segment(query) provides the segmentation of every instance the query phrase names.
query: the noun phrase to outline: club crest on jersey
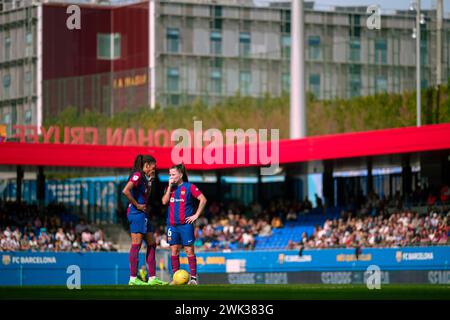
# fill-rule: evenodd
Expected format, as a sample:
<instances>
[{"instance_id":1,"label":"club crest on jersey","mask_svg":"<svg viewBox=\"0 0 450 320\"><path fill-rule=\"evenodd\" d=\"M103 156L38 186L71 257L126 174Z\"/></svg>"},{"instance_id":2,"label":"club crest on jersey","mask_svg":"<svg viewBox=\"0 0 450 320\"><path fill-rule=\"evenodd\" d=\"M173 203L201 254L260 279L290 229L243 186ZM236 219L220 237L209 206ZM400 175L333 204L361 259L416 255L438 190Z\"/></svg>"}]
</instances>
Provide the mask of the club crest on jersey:
<instances>
[{"instance_id":1,"label":"club crest on jersey","mask_svg":"<svg viewBox=\"0 0 450 320\"><path fill-rule=\"evenodd\" d=\"M175 200L172 196L170 199L170 202L175 202Z\"/></svg>"},{"instance_id":2,"label":"club crest on jersey","mask_svg":"<svg viewBox=\"0 0 450 320\"><path fill-rule=\"evenodd\" d=\"M181 195L185 195L186 191L185 190L181 190L180 194L181 192Z\"/></svg>"},{"instance_id":3,"label":"club crest on jersey","mask_svg":"<svg viewBox=\"0 0 450 320\"><path fill-rule=\"evenodd\" d=\"M139 176L138 175L134 175L132 178L133 181L137 181L139 178Z\"/></svg>"}]
</instances>

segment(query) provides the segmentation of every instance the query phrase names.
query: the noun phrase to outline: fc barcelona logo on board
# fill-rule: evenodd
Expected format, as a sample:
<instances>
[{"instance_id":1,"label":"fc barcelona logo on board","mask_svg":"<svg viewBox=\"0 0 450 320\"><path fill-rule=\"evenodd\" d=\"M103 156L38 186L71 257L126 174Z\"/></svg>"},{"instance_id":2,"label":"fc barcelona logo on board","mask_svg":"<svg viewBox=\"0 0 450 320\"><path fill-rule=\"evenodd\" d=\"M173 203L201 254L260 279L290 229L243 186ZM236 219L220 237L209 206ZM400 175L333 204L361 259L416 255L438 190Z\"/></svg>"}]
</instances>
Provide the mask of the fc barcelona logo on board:
<instances>
[{"instance_id":1,"label":"fc barcelona logo on board","mask_svg":"<svg viewBox=\"0 0 450 320\"><path fill-rule=\"evenodd\" d=\"M402 260L402 253L401 251L397 251L396 254L396 259L398 263L399 261L399 264Z\"/></svg>"},{"instance_id":2,"label":"fc barcelona logo on board","mask_svg":"<svg viewBox=\"0 0 450 320\"><path fill-rule=\"evenodd\" d=\"M3 265L9 265L11 262L11 256L9 255L3 255L2 257L2 261Z\"/></svg>"}]
</instances>

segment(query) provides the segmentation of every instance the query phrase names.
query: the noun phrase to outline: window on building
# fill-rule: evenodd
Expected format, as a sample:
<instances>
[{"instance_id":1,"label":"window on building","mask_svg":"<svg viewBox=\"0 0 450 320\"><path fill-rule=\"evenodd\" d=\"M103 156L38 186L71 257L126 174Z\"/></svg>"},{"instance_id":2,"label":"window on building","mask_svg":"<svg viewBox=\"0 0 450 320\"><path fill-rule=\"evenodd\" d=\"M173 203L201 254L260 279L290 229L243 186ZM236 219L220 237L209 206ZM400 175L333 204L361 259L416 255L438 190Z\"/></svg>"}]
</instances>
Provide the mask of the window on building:
<instances>
[{"instance_id":1,"label":"window on building","mask_svg":"<svg viewBox=\"0 0 450 320\"><path fill-rule=\"evenodd\" d=\"M282 91L286 93L290 92L290 73L283 73L282 76Z\"/></svg>"},{"instance_id":2,"label":"window on building","mask_svg":"<svg viewBox=\"0 0 450 320\"><path fill-rule=\"evenodd\" d=\"M250 55L251 47L251 36L249 32L240 32L239 37L239 54L246 57Z\"/></svg>"},{"instance_id":3,"label":"window on building","mask_svg":"<svg viewBox=\"0 0 450 320\"><path fill-rule=\"evenodd\" d=\"M10 74L5 74L3 77L2 81L3 85L3 89L4 95L5 98L9 98L10 89L11 83L11 78Z\"/></svg>"},{"instance_id":4,"label":"window on building","mask_svg":"<svg viewBox=\"0 0 450 320\"><path fill-rule=\"evenodd\" d=\"M218 5L214 5L216 6L211 6L210 8L212 20L210 22L210 29L217 30L221 30L222 28L222 15L223 9L222 11L222 6Z\"/></svg>"},{"instance_id":5,"label":"window on building","mask_svg":"<svg viewBox=\"0 0 450 320\"><path fill-rule=\"evenodd\" d=\"M349 78L349 96L351 97L355 97L360 95L361 85L361 70L359 65L354 65L350 67Z\"/></svg>"},{"instance_id":6,"label":"window on building","mask_svg":"<svg viewBox=\"0 0 450 320\"><path fill-rule=\"evenodd\" d=\"M210 91L216 94L221 94L222 92L222 74L221 70L217 69L213 69L211 72L210 77Z\"/></svg>"},{"instance_id":7,"label":"window on building","mask_svg":"<svg viewBox=\"0 0 450 320\"><path fill-rule=\"evenodd\" d=\"M5 74L3 77L3 87L6 89L10 87L11 83L11 78L10 74Z\"/></svg>"},{"instance_id":8,"label":"window on building","mask_svg":"<svg viewBox=\"0 0 450 320\"><path fill-rule=\"evenodd\" d=\"M283 59L290 59L291 51L291 39L290 35L283 35L281 40L282 56Z\"/></svg>"},{"instance_id":9,"label":"window on building","mask_svg":"<svg viewBox=\"0 0 450 320\"><path fill-rule=\"evenodd\" d=\"M426 79L422 79L421 82L421 88L423 89L428 88L428 80Z\"/></svg>"},{"instance_id":10,"label":"window on building","mask_svg":"<svg viewBox=\"0 0 450 320\"><path fill-rule=\"evenodd\" d=\"M32 31L27 31L26 36L26 44L28 45L32 45L33 41L33 35Z\"/></svg>"},{"instance_id":11,"label":"window on building","mask_svg":"<svg viewBox=\"0 0 450 320\"><path fill-rule=\"evenodd\" d=\"M169 67L167 70L167 91L170 92L179 92L179 81L180 83L179 74L179 69L176 67Z\"/></svg>"},{"instance_id":12,"label":"window on building","mask_svg":"<svg viewBox=\"0 0 450 320\"><path fill-rule=\"evenodd\" d=\"M359 38L361 35L361 16L357 14L356 15L350 14L349 19L350 17L350 26L351 26L349 30L350 34L351 37L355 37Z\"/></svg>"},{"instance_id":13,"label":"window on building","mask_svg":"<svg viewBox=\"0 0 450 320\"><path fill-rule=\"evenodd\" d=\"M121 56L121 37L119 33L115 33L117 34L114 34L112 38L113 38L113 58L115 59L119 59Z\"/></svg>"},{"instance_id":14,"label":"window on building","mask_svg":"<svg viewBox=\"0 0 450 320\"><path fill-rule=\"evenodd\" d=\"M377 93L383 92L387 92L388 86L387 79L385 76L379 75L381 76L377 76L375 80L375 88Z\"/></svg>"},{"instance_id":15,"label":"window on building","mask_svg":"<svg viewBox=\"0 0 450 320\"><path fill-rule=\"evenodd\" d=\"M32 111L30 110L26 110L24 116L24 121L26 125L31 124L32 120Z\"/></svg>"},{"instance_id":16,"label":"window on building","mask_svg":"<svg viewBox=\"0 0 450 320\"><path fill-rule=\"evenodd\" d=\"M290 33L291 31L291 14L290 10L282 10L281 13L281 19L280 32L283 33Z\"/></svg>"},{"instance_id":17,"label":"window on building","mask_svg":"<svg viewBox=\"0 0 450 320\"><path fill-rule=\"evenodd\" d=\"M241 71L240 74L239 84L240 86L240 91L242 95L246 96L250 95L251 79L251 75L250 71Z\"/></svg>"},{"instance_id":18,"label":"window on building","mask_svg":"<svg viewBox=\"0 0 450 320\"><path fill-rule=\"evenodd\" d=\"M168 104L171 106L178 106L180 103L180 95L178 94L172 94L168 96Z\"/></svg>"},{"instance_id":19,"label":"window on building","mask_svg":"<svg viewBox=\"0 0 450 320\"><path fill-rule=\"evenodd\" d=\"M421 54L420 58L421 62L421 66L427 66L428 64L428 47L427 42L428 42L426 34L426 32L421 32L421 37L420 46Z\"/></svg>"},{"instance_id":20,"label":"window on building","mask_svg":"<svg viewBox=\"0 0 450 320\"><path fill-rule=\"evenodd\" d=\"M32 72L30 71L26 71L24 75L25 89L25 94L27 95L31 94L32 74Z\"/></svg>"},{"instance_id":21,"label":"window on building","mask_svg":"<svg viewBox=\"0 0 450 320\"><path fill-rule=\"evenodd\" d=\"M387 40L385 39L376 39L375 42L375 63L378 64L386 64L387 62Z\"/></svg>"},{"instance_id":22,"label":"window on building","mask_svg":"<svg viewBox=\"0 0 450 320\"><path fill-rule=\"evenodd\" d=\"M174 53L178 53L179 51L180 40L179 33L179 29L177 28L167 28L166 38L167 44L167 52Z\"/></svg>"},{"instance_id":23,"label":"window on building","mask_svg":"<svg viewBox=\"0 0 450 320\"><path fill-rule=\"evenodd\" d=\"M4 113L3 120L3 124L8 125L12 124L11 123L11 117L10 113L6 113L5 115Z\"/></svg>"},{"instance_id":24,"label":"window on building","mask_svg":"<svg viewBox=\"0 0 450 320\"><path fill-rule=\"evenodd\" d=\"M222 30L222 20L220 19L214 19L210 21L210 29L217 30Z\"/></svg>"},{"instance_id":25,"label":"window on building","mask_svg":"<svg viewBox=\"0 0 450 320\"><path fill-rule=\"evenodd\" d=\"M210 60L210 67L213 68L222 69L223 65L223 58L219 57L215 57Z\"/></svg>"},{"instance_id":26,"label":"window on building","mask_svg":"<svg viewBox=\"0 0 450 320\"><path fill-rule=\"evenodd\" d=\"M309 36L308 40L309 50L309 59L312 60L317 60L321 59L321 45L320 36Z\"/></svg>"},{"instance_id":27,"label":"window on building","mask_svg":"<svg viewBox=\"0 0 450 320\"><path fill-rule=\"evenodd\" d=\"M401 74L399 69L398 68L394 68L392 76L392 80L393 90L394 92L399 93L401 92L400 87L401 89Z\"/></svg>"},{"instance_id":28,"label":"window on building","mask_svg":"<svg viewBox=\"0 0 450 320\"><path fill-rule=\"evenodd\" d=\"M360 50L361 46L360 39L355 37L354 37L350 39L349 45L350 49L349 60L352 61L360 61Z\"/></svg>"},{"instance_id":29,"label":"window on building","mask_svg":"<svg viewBox=\"0 0 450 320\"><path fill-rule=\"evenodd\" d=\"M25 36L26 47L25 48L25 54L27 57L32 56L33 52L33 35L32 31L27 31L26 35Z\"/></svg>"},{"instance_id":30,"label":"window on building","mask_svg":"<svg viewBox=\"0 0 450 320\"><path fill-rule=\"evenodd\" d=\"M217 55L221 55L222 53L222 36L221 32L217 31L211 31L210 37L211 45L211 54Z\"/></svg>"},{"instance_id":31,"label":"window on building","mask_svg":"<svg viewBox=\"0 0 450 320\"><path fill-rule=\"evenodd\" d=\"M11 38L10 36L6 36L4 40L4 53L5 61L9 60L11 55Z\"/></svg>"},{"instance_id":32,"label":"window on building","mask_svg":"<svg viewBox=\"0 0 450 320\"><path fill-rule=\"evenodd\" d=\"M106 60L111 60L120 59L121 55L121 35L118 33L110 34L106 34L99 33L97 36L97 59Z\"/></svg>"},{"instance_id":33,"label":"window on building","mask_svg":"<svg viewBox=\"0 0 450 320\"><path fill-rule=\"evenodd\" d=\"M26 71L25 74L24 79L26 83L31 83L32 81L32 72L30 71Z\"/></svg>"},{"instance_id":34,"label":"window on building","mask_svg":"<svg viewBox=\"0 0 450 320\"><path fill-rule=\"evenodd\" d=\"M310 74L309 77L309 91L313 94L315 98L319 99L321 96L320 74Z\"/></svg>"},{"instance_id":35,"label":"window on building","mask_svg":"<svg viewBox=\"0 0 450 320\"><path fill-rule=\"evenodd\" d=\"M223 10L222 6L215 6L215 11L214 9L215 17L222 17L222 12L223 12L222 8Z\"/></svg>"}]
</instances>

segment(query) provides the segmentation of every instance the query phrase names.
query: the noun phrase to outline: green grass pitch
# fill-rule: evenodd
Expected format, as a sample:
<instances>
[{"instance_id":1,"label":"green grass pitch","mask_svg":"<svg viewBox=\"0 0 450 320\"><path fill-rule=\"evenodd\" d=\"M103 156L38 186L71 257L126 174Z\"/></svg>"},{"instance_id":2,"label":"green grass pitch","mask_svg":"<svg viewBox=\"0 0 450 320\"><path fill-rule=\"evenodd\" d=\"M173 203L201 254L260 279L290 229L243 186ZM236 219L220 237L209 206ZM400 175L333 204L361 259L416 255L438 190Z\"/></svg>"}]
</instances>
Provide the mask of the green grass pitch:
<instances>
[{"instance_id":1,"label":"green grass pitch","mask_svg":"<svg viewBox=\"0 0 450 320\"><path fill-rule=\"evenodd\" d=\"M66 299L70 300L85 299L137 299L160 300L193 300L197 299L210 300L238 300L253 299L272 300L323 299L361 299L366 300L389 299L412 300L417 299L450 300L450 285L416 285L412 284L398 285L382 285L380 290L369 290L365 285L337 285L303 284L301 285L210 285L188 286L140 287L118 286L82 286L80 290L70 290L63 286L40 286L18 287L4 286L0 288L0 299Z\"/></svg>"}]
</instances>

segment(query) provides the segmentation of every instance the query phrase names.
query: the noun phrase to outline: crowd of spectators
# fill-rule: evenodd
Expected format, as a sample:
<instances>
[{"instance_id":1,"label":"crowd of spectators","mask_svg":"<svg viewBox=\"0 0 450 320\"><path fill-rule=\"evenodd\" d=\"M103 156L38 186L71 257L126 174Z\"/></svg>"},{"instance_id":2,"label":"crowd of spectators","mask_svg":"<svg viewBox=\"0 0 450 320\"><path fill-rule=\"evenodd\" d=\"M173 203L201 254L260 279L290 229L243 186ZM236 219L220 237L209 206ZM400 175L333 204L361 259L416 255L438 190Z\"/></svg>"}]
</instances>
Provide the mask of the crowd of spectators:
<instances>
[{"instance_id":1,"label":"crowd of spectators","mask_svg":"<svg viewBox=\"0 0 450 320\"><path fill-rule=\"evenodd\" d=\"M300 242L289 241L287 248L291 249L306 248L358 247L382 247L422 245L443 245L448 243L450 210L448 192L444 187L437 193L431 193L429 189L416 188L408 197L402 197L399 192L388 198L381 197L371 191L366 197L359 194L348 199L348 204L340 213L339 218L327 219L323 225L316 225L313 234L302 233ZM312 213L325 215L324 201L316 195L314 205L307 197L302 201L279 199L270 202L264 206L256 202L246 206L238 201L218 202L212 201L203 214L195 223L195 245L198 250L211 251L228 251L238 249L254 249L259 238L271 236L274 229L289 227L296 223L301 216L307 216ZM56 205L46 207L44 214L39 216L37 206L0 202L0 251L24 250L41 251L116 251L115 246L106 240L102 230L97 226L75 216L68 215L64 207ZM169 248L164 218L159 221L154 220L156 242L160 248ZM428 207L428 212L420 214L407 208L409 203L418 203Z\"/></svg>"},{"instance_id":2,"label":"crowd of spectators","mask_svg":"<svg viewBox=\"0 0 450 320\"><path fill-rule=\"evenodd\" d=\"M355 217L350 214L334 220L326 220L323 226L316 226L313 235L309 236L305 233L302 234L301 240L297 243L290 241L287 248L292 249L304 248L307 249L311 248L368 247L396 247L430 245L444 245L448 244L450 208L443 208L443 210L431 210L426 214L420 215L411 211L402 211L383 216L375 216Z\"/></svg>"},{"instance_id":3,"label":"crowd of spectators","mask_svg":"<svg viewBox=\"0 0 450 320\"><path fill-rule=\"evenodd\" d=\"M430 196L416 190L416 196L422 194L424 202L419 198L414 199L419 203L428 207L428 212L421 214L405 209L406 199L400 196L399 192L387 199L372 192L365 197L359 196L352 198L347 207L343 209L338 218L326 220L324 224L316 226L313 234L302 233L300 242L289 241L287 248L295 249L300 248L374 247L410 246L419 245L443 245L448 243L450 208L448 204L448 198L438 196L440 203L428 201ZM207 208L204 216L200 217L196 223L195 232L196 238L195 245L199 250L212 251L227 251L237 249L254 249L258 238L271 236L273 229L281 228L286 224L291 225L296 222L300 215L307 215L312 212L324 214L323 201L316 195L315 207L306 197L303 201L292 201L281 199L271 202L266 208L257 203L248 206L244 206L238 202L232 202L227 204L214 202ZM156 233L156 240L161 248L169 248L163 226Z\"/></svg>"},{"instance_id":4,"label":"crowd of spectators","mask_svg":"<svg viewBox=\"0 0 450 320\"><path fill-rule=\"evenodd\" d=\"M116 249L112 243L105 240L103 231L97 225L86 223L85 219L79 219L77 216L69 214L64 206L60 205L51 205L45 208L42 215L38 214L38 208L34 205L19 204L11 202L0 202L0 251L47 251L62 252L66 251L75 252L100 251L115 251Z\"/></svg>"}]
</instances>

